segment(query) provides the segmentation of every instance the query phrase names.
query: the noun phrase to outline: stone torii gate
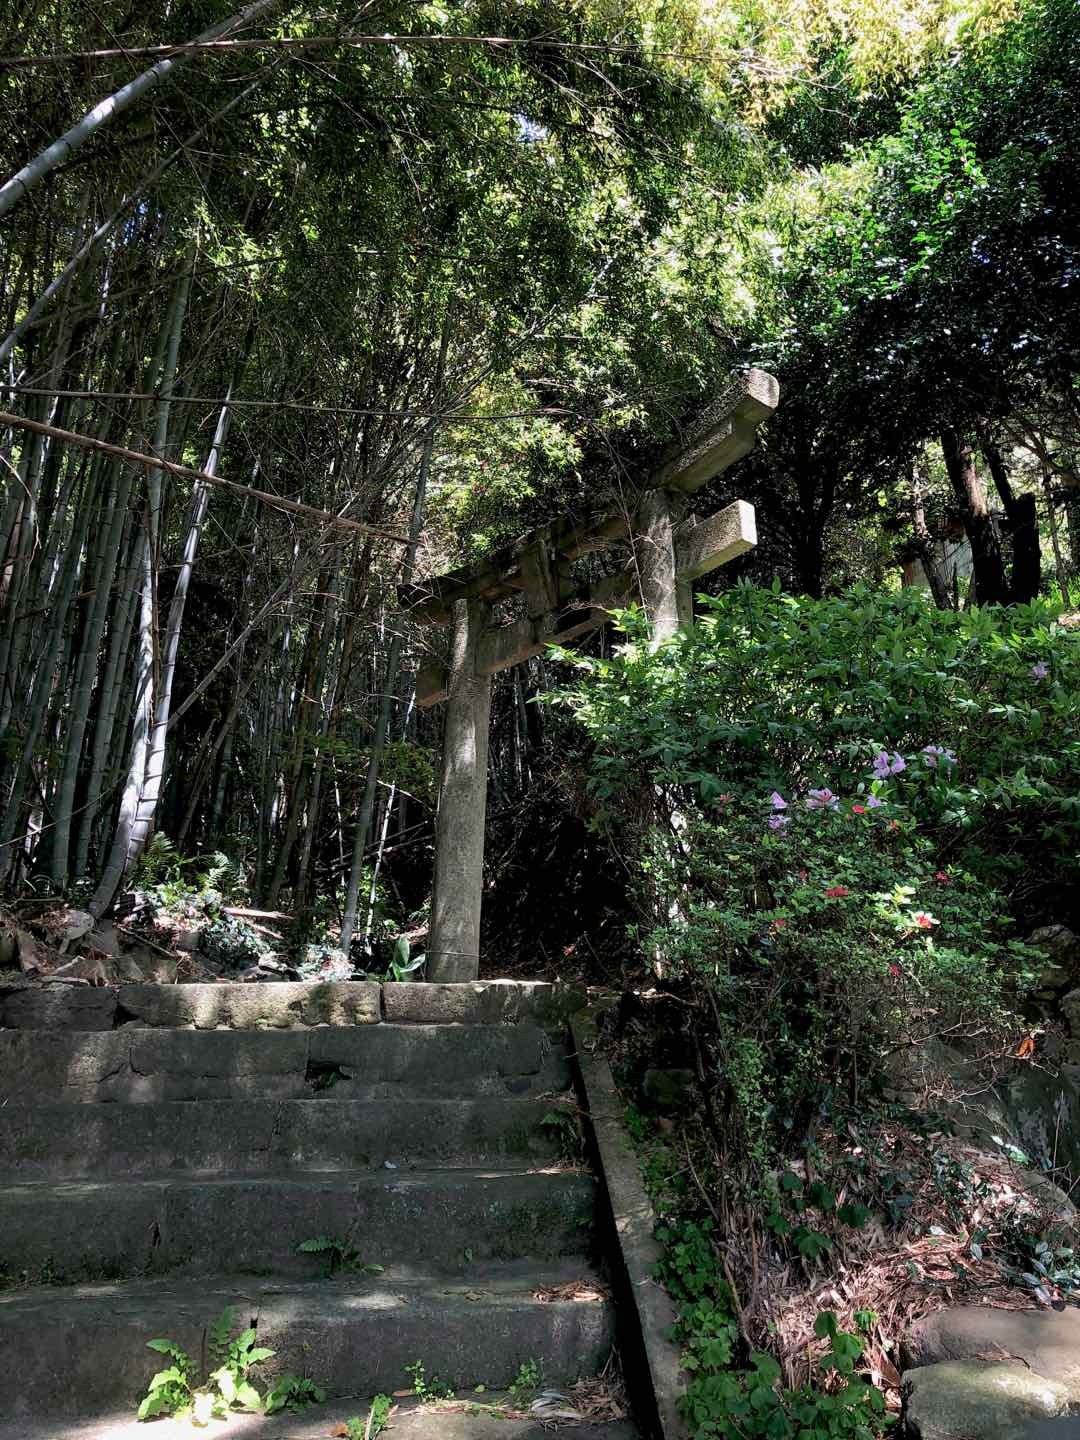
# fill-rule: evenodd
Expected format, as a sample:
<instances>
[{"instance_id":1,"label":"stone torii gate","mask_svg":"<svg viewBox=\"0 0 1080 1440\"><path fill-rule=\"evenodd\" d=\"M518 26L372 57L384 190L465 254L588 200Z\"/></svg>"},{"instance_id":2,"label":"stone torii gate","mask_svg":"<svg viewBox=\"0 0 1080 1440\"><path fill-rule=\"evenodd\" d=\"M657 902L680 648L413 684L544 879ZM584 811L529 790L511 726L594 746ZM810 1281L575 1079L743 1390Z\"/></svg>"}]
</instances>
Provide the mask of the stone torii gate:
<instances>
[{"instance_id":1,"label":"stone torii gate","mask_svg":"<svg viewBox=\"0 0 1080 1440\"><path fill-rule=\"evenodd\" d=\"M704 522L690 514L690 496L754 448L756 428L778 405L778 382L764 371L752 370L737 376L691 428L683 442L666 453L631 512L602 514L586 521L565 517L532 532L513 548L481 562L399 590L401 603L420 624L452 626L449 665L426 664L417 677L417 702L422 708L447 701L440 796L436 825L436 862L427 965L427 979L441 983L471 981L478 973L492 675L542 652L552 644L564 644L608 623L610 610L639 598L650 619L654 644L692 622L692 582L756 545L754 507L738 500ZM575 560L621 541L631 543L632 563L597 584L583 587L570 574ZM527 616L508 624L491 624L494 605L513 596L525 597Z\"/></svg>"}]
</instances>

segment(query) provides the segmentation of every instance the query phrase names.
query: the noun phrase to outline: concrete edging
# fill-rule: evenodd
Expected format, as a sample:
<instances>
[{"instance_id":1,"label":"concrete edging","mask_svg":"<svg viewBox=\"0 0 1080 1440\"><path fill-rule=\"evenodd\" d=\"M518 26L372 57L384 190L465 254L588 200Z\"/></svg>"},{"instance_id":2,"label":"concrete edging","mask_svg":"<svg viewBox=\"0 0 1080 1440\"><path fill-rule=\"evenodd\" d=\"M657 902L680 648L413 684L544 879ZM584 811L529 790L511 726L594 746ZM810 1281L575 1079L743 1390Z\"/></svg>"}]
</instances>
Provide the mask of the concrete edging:
<instances>
[{"instance_id":1,"label":"concrete edging","mask_svg":"<svg viewBox=\"0 0 1080 1440\"><path fill-rule=\"evenodd\" d=\"M656 1440L685 1440L689 1433L677 1407L686 1387L678 1346L668 1336L677 1319L675 1305L654 1274L663 1252L655 1236L656 1216L643 1184L639 1163L622 1120L625 1104L616 1086L608 1061L596 1052L588 1026L579 1015L570 1018L574 1062L596 1153L597 1167L609 1203L621 1270L620 1298L630 1308L646 1376L637 1378L640 1419ZM634 1389L634 1377L627 1375L628 1384Z\"/></svg>"}]
</instances>

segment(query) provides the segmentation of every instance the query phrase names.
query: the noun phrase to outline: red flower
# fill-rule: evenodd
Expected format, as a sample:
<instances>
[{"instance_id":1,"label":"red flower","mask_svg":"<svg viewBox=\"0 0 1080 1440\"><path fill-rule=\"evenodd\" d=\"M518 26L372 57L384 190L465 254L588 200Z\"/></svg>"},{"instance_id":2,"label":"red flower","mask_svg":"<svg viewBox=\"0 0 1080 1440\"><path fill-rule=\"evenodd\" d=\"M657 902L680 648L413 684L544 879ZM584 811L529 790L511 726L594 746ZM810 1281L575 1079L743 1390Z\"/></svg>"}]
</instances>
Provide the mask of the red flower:
<instances>
[{"instance_id":1,"label":"red flower","mask_svg":"<svg viewBox=\"0 0 1080 1440\"><path fill-rule=\"evenodd\" d=\"M898 964L892 963L891 962L888 966L889 973L895 978L898 979L902 978L902 972Z\"/></svg>"},{"instance_id":2,"label":"red flower","mask_svg":"<svg viewBox=\"0 0 1080 1440\"><path fill-rule=\"evenodd\" d=\"M851 892L848 888L842 885L827 888L824 893L826 898L843 898L849 896Z\"/></svg>"},{"instance_id":3,"label":"red flower","mask_svg":"<svg viewBox=\"0 0 1080 1440\"><path fill-rule=\"evenodd\" d=\"M858 804L853 804L852 811L855 814L866 814L866 807Z\"/></svg>"},{"instance_id":4,"label":"red flower","mask_svg":"<svg viewBox=\"0 0 1080 1440\"><path fill-rule=\"evenodd\" d=\"M952 882L951 878L947 872L942 870L940 870L935 873L935 879L943 885L950 885Z\"/></svg>"},{"instance_id":5,"label":"red flower","mask_svg":"<svg viewBox=\"0 0 1080 1440\"><path fill-rule=\"evenodd\" d=\"M776 931L782 930L786 927L787 921L785 918L777 918L772 923L771 928Z\"/></svg>"}]
</instances>

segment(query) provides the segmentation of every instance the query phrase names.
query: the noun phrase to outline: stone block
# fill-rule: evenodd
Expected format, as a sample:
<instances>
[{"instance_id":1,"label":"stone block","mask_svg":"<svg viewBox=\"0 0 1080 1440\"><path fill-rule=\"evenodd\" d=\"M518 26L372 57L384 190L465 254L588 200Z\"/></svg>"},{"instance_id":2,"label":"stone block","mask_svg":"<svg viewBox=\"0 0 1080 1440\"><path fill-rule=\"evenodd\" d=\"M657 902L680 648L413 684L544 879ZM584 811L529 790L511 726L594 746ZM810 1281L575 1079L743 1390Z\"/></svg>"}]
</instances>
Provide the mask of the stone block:
<instances>
[{"instance_id":1,"label":"stone block","mask_svg":"<svg viewBox=\"0 0 1080 1440\"><path fill-rule=\"evenodd\" d=\"M81 986L56 983L37 986L14 987L0 992L0 1026L16 1029L84 1031L100 1031L113 1029L117 1003L116 991L113 987Z\"/></svg>"},{"instance_id":2,"label":"stone block","mask_svg":"<svg viewBox=\"0 0 1080 1440\"><path fill-rule=\"evenodd\" d=\"M989 1356L1008 1357L1029 1367L1031 1371L1066 1388L1070 1402L1080 1402L1080 1310L1073 1308L1058 1312L1044 1309L1019 1311L981 1306L962 1306L932 1314L913 1325L903 1341L902 1358L905 1367L932 1366L944 1362L985 1359Z\"/></svg>"},{"instance_id":3,"label":"stone block","mask_svg":"<svg viewBox=\"0 0 1080 1440\"><path fill-rule=\"evenodd\" d=\"M588 997L583 989L540 982L521 982L497 980L442 984L421 982L384 984L383 989L384 1018L392 1023L459 1024L494 1025L530 1021L555 1027L565 1024L569 1016L585 1007Z\"/></svg>"},{"instance_id":4,"label":"stone block","mask_svg":"<svg viewBox=\"0 0 1080 1440\"><path fill-rule=\"evenodd\" d=\"M120 987L118 1017L146 1027L186 1027L198 1029L269 1029L334 1025L347 1026L376 1023L380 1018L379 984L368 982L277 982L256 984L235 983L170 985L127 985Z\"/></svg>"},{"instance_id":5,"label":"stone block","mask_svg":"<svg viewBox=\"0 0 1080 1440\"><path fill-rule=\"evenodd\" d=\"M1018 1362L983 1362L972 1360L955 1360L929 1365L906 1372L903 1377L906 1431L911 1440L1012 1440L1026 1440L1031 1422L1065 1415L1069 1398L1066 1387L1034 1372Z\"/></svg>"}]
</instances>

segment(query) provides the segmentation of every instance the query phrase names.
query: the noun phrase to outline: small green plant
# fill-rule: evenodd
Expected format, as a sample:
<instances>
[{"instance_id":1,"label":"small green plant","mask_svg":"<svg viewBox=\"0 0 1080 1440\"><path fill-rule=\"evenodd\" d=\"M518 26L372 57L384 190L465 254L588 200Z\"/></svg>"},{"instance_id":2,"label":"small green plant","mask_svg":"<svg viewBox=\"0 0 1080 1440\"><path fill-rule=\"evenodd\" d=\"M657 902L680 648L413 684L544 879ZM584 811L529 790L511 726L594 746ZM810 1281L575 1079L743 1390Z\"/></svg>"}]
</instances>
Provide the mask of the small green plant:
<instances>
[{"instance_id":1,"label":"small green plant","mask_svg":"<svg viewBox=\"0 0 1080 1440\"><path fill-rule=\"evenodd\" d=\"M553 1109L546 1112L540 1120L540 1126L557 1139L560 1148L566 1156L573 1157L580 1153L581 1139L579 1128L574 1115L567 1109Z\"/></svg>"},{"instance_id":2,"label":"small green plant","mask_svg":"<svg viewBox=\"0 0 1080 1440\"><path fill-rule=\"evenodd\" d=\"M165 1415L189 1417L198 1425L207 1425L213 1417L223 1418L232 1410L259 1411L263 1401L248 1377L249 1370L273 1356L273 1350L257 1346L255 1327L248 1327L234 1337L236 1307L228 1306L210 1327L207 1338L207 1354L212 1370L201 1376L195 1362L179 1345L169 1339L159 1338L147 1342L148 1348L168 1358L171 1363L153 1376L137 1412L140 1421Z\"/></svg>"},{"instance_id":3,"label":"small green plant","mask_svg":"<svg viewBox=\"0 0 1080 1440\"><path fill-rule=\"evenodd\" d=\"M267 1414L285 1411L295 1412L305 1410L311 1405L324 1403L328 1394L323 1388L316 1385L310 1378L297 1376L287 1372L276 1381L265 1397L264 1407Z\"/></svg>"},{"instance_id":4,"label":"small green plant","mask_svg":"<svg viewBox=\"0 0 1080 1440\"><path fill-rule=\"evenodd\" d=\"M542 1383L542 1371L539 1363L530 1360L522 1363L515 1379L508 1388L509 1397L516 1409L524 1409L528 1407Z\"/></svg>"},{"instance_id":5,"label":"small green plant","mask_svg":"<svg viewBox=\"0 0 1080 1440\"><path fill-rule=\"evenodd\" d=\"M360 1252L347 1238L334 1236L319 1236L303 1241L297 1247L298 1253L321 1256L323 1278L330 1278L339 1273L376 1275L383 1273L384 1267L365 1261Z\"/></svg>"},{"instance_id":6,"label":"small green plant","mask_svg":"<svg viewBox=\"0 0 1080 1440\"><path fill-rule=\"evenodd\" d=\"M441 1383L437 1375L428 1379L423 1361L419 1359L403 1368L411 1380L414 1394L419 1401L424 1404L453 1399L455 1394L452 1388Z\"/></svg>"},{"instance_id":7,"label":"small green plant","mask_svg":"<svg viewBox=\"0 0 1080 1440\"><path fill-rule=\"evenodd\" d=\"M347 1440L373 1440L385 1427L394 1408L391 1396L379 1394L372 1399L366 1422L359 1417L353 1417L347 1424Z\"/></svg>"}]
</instances>

